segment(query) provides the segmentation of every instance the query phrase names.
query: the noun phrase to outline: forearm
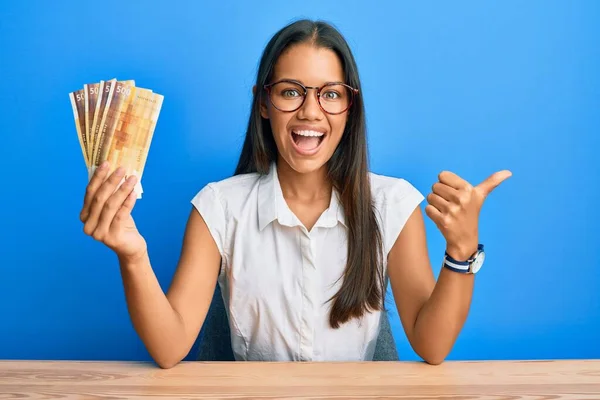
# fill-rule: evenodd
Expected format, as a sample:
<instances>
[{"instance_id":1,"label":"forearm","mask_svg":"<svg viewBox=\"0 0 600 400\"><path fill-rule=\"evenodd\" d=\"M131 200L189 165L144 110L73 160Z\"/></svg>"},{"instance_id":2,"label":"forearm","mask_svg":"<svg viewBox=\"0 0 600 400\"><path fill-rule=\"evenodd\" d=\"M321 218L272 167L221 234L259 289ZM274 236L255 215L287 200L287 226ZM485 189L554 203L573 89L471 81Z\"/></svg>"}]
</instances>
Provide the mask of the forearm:
<instances>
[{"instance_id":1,"label":"forearm","mask_svg":"<svg viewBox=\"0 0 600 400\"><path fill-rule=\"evenodd\" d=\"M185 332L182 320L177 312L171 305L161 287L152 269L148 254L135 261L119 260L127 305L132 324L152 357L161 368L169 368L178 363L185 355Z\"/></svg>"},{"instance_id":2,"label":"forearm","mask_svg":"<svg viewBox=\"0 0 600 400\"><path fill-rule=\"evenodd\" d=\"M467 318L473 294L474 275L451 270L443 267L436 283L432 282L431 269L427 268L427 275L424 279L424 268L412 270L413 266L419 265L420 260L428 260L426 248L425 229L418 207L403 229L398 239L398 254L390 252L399 269L407 269L401 272L413 277L414 284L398 282L402 279L396 279L396 289L394 295L403 297L404 318L408 337L415 352L427 362L433 364L439 364L445 359L451 350ZM501 171L494 174L475 187L452 172L442 171L428 196L425 211L438 228L446 241L446 251L451 258L460 262L470 259L478 250L478 219L483 202L492 190L511 175L510 171ZM405 292L409 292L413 295L409 297Z\"/></svg>"},{"instance_id":3,"label":"forearm","mask_svg":"<svg viewBox=\"0 0 600 400\"><path fill-rule=\"evenodd\" d=\"M419 312L414 326L415 350L427 363L438 364L444 360L452 348L467 318L472 297L474 282L474 275L457 273L446 268L442 268L434 289L430 297Z\"/></svg>"}]
</instances>

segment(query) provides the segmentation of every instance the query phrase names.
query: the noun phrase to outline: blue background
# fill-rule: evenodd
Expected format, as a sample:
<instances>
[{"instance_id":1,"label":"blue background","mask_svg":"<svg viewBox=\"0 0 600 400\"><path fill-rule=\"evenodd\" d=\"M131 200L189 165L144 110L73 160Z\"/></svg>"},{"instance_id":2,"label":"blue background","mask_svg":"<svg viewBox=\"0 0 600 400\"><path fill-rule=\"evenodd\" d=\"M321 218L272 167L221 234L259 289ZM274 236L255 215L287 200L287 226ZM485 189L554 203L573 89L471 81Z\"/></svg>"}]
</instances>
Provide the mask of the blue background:
<instances>
[{"instance_id":1,"label":"blue background","mask_svg":"<svg viewBox=\"0 0 600 400\"><path fill-rule=\"evenodd\" d=\"M132 328L126 307L116 258L107 248L84 234L78 218L87 178L67 93L104 78L130 79L165 96L144 176L144 198L137 203L133 216L147 241L154 269L165 291L174 272L192 196L207 182L225 178L233 172L244 136L253 83L260 55L271 35L297 17L323 18L337 25L349 41L359 65L367 111L371 164L374 172L405 177L426 195L442 169L450 169L476 185L496 170L508 168L515 174L488 197L480 218L480 235L489 252L486 264L477 278L471 313L449 359L600 358L600 277L598 217L600 129L600 1L408 2L344 2L199 2L195 1L1 2L0 23L0 155L2 188L0 214L0 358L55 359L148 360L148 354ZM426 219L431 260L437 277L445 242L433 223ZM402 360L415 360L395 313L391 320Z\"/></svg>"}]
</instances>

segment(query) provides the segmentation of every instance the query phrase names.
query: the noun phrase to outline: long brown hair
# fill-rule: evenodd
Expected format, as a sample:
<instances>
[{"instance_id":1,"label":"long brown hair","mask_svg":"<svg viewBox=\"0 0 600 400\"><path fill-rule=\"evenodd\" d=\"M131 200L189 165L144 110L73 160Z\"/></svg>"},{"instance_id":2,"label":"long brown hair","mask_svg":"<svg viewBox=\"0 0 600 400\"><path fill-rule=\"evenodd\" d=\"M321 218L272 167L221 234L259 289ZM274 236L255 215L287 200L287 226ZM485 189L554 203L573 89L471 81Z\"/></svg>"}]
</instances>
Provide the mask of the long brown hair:
<instances>
[{"instance_id":1,"label":"long brown hair","mask_svg":"<svg viewBox=\"0 0 600 400\"><path fill-rule=\"evenodd\" d=\"M340 290L329 300L333 302L330 315L330 324L334 329L353 318L359 318L369 311L384 309L385 281L383 271L382 239L375 212L369 182L364 104L360 94L361 87L356 63L346 40L332 25L320 21L300 20L285 27L275 34L266 47L261 58L256 84L257 90L253 100L245 140L234 175L255 172L267 174L271 162L277 161L277 149L269 122L260 116L260 105L266 95L262 87L271 80L274 66L279 56L292 45L305 42L334 51L342 62L346 83L359 90L350 110L342 139L327 165L328 173L334 188L339 194L348 227L348 244L347 261Z\"/></svg>"}]
</instances>

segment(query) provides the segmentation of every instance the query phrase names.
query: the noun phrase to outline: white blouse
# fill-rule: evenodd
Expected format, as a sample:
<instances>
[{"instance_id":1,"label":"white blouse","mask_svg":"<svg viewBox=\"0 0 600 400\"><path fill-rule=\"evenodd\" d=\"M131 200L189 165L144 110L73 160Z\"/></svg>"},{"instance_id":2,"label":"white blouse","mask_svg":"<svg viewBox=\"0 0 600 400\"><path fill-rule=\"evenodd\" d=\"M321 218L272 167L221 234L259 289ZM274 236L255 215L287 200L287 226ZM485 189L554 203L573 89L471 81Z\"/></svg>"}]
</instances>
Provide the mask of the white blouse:
<instances>
[{"instance_id":1,"label":"white blouse","mask_svg":"<svg viewBox=\"0 0 600 400\"><path fill-rule=\"evenodd\" d=\"M274 163L266 176L255 173L240 175L207 184L191 201L203 217L221 253L221 268L218 278L230 324L232 348L236 360L285 361L363 361L372 359L379 330L380 311L367 314L360 320L352 320L333 330L328 324L331 302L327 302L339 289L347 258L347 234L344 215L336 191L332 191L330 204L309 232L285 203L275 167ZM420 192L404 179L383 176L370 173L370 182L382 233L385 259L411 213L424 198Z\"/></svg>"}]
</instances>

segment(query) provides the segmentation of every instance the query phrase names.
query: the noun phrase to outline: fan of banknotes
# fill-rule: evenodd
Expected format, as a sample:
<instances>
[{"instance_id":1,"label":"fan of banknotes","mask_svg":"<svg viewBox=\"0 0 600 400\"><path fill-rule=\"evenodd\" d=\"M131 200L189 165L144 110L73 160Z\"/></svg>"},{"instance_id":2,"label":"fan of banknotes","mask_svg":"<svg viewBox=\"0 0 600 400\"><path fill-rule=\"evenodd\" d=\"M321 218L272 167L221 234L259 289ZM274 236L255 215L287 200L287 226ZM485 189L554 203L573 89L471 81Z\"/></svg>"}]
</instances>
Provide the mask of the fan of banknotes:
<instances>
[{"instance_id":1,"label":"fan of banknotes","mask_svg":"<svg viewBox=\"0 0 600 400\"><path fill-rule=\"evenodd\" d=\"M141 182L150 146L163 101L163 96L148 89L136 87L134 79L121 81L115 78L97 83L84 84L83 88L69 93L78 138L88 172L88 182L101 162L108 160L111 173L120 166L125 168L125 176L136 175L138 179L135 190L138 199L142 197L143 190Z\"/></svg>"}]
</instances>

